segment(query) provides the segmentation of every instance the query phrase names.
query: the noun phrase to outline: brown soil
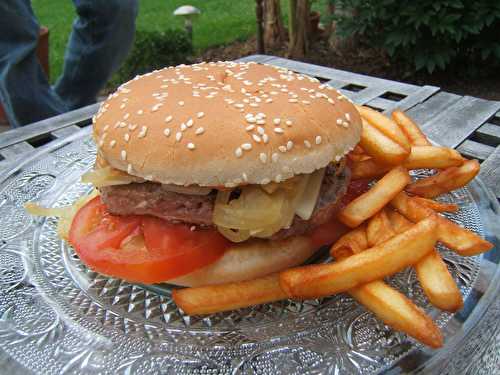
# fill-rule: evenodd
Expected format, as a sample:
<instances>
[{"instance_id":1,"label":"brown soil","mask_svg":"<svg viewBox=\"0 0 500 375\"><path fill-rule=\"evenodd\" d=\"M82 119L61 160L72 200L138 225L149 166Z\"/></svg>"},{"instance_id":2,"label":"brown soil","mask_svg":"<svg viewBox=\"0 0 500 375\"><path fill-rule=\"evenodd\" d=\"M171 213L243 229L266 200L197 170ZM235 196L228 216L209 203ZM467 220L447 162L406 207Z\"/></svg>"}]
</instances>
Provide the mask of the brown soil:
<instances>
[{"instance_id":1,"label":"brown soil","mask_svg":"<svg viewBox=\"0 0 500 375\"><path fill-rule=\"evenodd\" d=\"M421 85L435 85L446 91L464 95L468 95L493 100L500 100L500 74L491 69L482 72L473 77L465 77L459 73L454 73L449 69L443 72L410 74L406 72L402 64L395 63L385 54L379 50L351 42L335 48L330 48L325 40L318 40L312 44L308 56L301 61L374 76ZM209 49L196 58L196 61L207 61L230 60L256 53L256 45L255 38L250 38L249 40ZM283 45L277 48L268 48L265 54L283 57L287 57L287 46Z\"/></svg>"}]
</instances>

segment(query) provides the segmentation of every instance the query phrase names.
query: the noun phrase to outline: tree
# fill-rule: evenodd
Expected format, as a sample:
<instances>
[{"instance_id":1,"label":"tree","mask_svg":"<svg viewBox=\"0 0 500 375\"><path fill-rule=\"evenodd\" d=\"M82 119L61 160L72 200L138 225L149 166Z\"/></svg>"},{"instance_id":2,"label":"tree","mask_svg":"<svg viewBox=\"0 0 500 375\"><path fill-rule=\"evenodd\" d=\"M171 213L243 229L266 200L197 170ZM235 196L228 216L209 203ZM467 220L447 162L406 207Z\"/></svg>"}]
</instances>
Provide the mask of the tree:
<instances>
[{"instance_id":1,"label":"tree","mask_svg":"<svg viewBox=\"0 0 500 375\"><path fill-rule=\"evenodd\" d=\"M264 42L265 46L271 47L275 47L279 45L285 41L286 37L286 32L283 24L281 12L280 0L264 0Z\"/></svg>"},{"instance_id":2,"label":"tree","mask_svg":"<svg viewBox=\"0 0 500 375\"><path fill-rule=\"evenodd\" d=\"M310 4L309 0L289 0L289 47L288 51L289 57L296 58L302 58L307 54L309 42L308 40L310 23L309 21L310 17Z\"/></svg>"}]
</instances>

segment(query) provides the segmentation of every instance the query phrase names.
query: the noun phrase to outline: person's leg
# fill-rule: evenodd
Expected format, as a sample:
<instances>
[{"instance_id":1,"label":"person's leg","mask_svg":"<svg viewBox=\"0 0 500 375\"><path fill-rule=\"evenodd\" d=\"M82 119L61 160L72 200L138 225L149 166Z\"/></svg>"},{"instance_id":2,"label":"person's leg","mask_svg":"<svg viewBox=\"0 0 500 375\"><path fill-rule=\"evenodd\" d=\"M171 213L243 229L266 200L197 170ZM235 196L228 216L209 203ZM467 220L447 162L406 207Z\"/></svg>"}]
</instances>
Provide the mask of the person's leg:
<instances>
[{"instance_id":1,"label":"person's leg","mask_svg":"<svg viewBox=\"0 0 500 375\"><path fill-rule=\"evenodd\" d=\"M0 0L0 100L3 106L8 120L11 126L15 127L27 124L62 113L67 110L66 106L51 88L36 56L36 49L39 31L39 26L33 13L30 0Z\"/></svg>"},{"instance_id":2,"label":"person's leg","mask_svg":"<svg viewBox=\"0 0 500 375\"><path fill-rule=\"evenodd\" d=\"M108 80L124 61L131 47L135 32L135 19L137 14L138 4L137 0L73 0L79 17L75 20L66 52L63 74L55 85L55 89L59 96L64 99L71 109L94 103L99 92L105 85Z\"/></svg>"}]
</instances>

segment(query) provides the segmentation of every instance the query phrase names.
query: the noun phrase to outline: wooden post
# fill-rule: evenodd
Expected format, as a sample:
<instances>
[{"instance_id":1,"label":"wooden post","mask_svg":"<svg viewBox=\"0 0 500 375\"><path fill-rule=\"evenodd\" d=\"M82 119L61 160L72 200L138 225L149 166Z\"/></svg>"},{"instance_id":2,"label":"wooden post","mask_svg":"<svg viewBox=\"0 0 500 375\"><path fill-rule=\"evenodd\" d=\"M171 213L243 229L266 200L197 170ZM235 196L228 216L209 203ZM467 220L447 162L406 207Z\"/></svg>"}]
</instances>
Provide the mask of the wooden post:
<instances>
[{"instance_id":1,"label":"wooden post","mask_svg":"<svg viewBox=\"0 0 500 375\"><path fill-rule=\"evenodd\" d=\"M272 47L280 46L285 40L286 34L282 18L280 0L264 0L264 14L263 19L264 39L264 43L267 48Z\"/></svg>"},{"instance_id":2,"label":"wooden post","mask_svg":"<svg viewBox=\"0 0 500 375\"><path fill-rule=\"evenodd\" d=\"M256 8L257 30L257 53L262 54L266 53L265 52L264 40L263 33L263 0L256 0Z\"/></svg>"},{"instance_id":3,"label":"wooden post","mask_svg":"<svg viewBox=\"0 0 500 375\"><path fill-rule=\"evenodd\" d=\"M296 16L297 0L289 0L289 20L288 24L289 28L289 45L293 45L295 41L294 42L296 31Z\"/></svg>"},{"instance_id":4,"label":"wooden post","mask_svg":"<svg viewBox=\"0 0 500 375\"><path fill-rule=\"evenodd\" d=\"M310 16L310 7L309 0L296 0L292 2L296 3L296 9L295 7L293 29L290 33L290 40L288 53L290 58L303 58L307 54L309 42ZM292 3L290 0L290 6Z\"/></svg>"}]
</instances>

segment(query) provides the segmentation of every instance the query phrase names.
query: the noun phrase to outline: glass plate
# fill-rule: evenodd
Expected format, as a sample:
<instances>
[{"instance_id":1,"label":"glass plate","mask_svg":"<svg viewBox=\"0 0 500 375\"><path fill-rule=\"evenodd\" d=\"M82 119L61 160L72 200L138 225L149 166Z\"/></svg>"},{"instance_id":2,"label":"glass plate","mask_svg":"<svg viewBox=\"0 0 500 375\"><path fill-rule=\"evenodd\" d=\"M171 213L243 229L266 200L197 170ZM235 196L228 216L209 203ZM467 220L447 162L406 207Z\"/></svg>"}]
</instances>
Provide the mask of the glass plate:
<instances>
[{"instance_id":1,"label":"glass plate","mask_svg":"<svg viewBox=\"0 0 500 375\"><path fill-rule=\"evenodd\" d=\"M81 174L92 166L96 148L90 136L90 128L85 130L37 152L29 159L7 172L0 185L0 338L3 350L22 366L39 373L50 374L73 373L156 373L239 374L396 373L416 371L439 372L470 360L469 354L454 355L459 348L470 347L469 353L492 335L493 327L477 325L499 292L500 283L498 238L498 203L479 180L440 199L460 204L460 212L449 217L495 242L496 247L486 255L464 258L441 247L442 254L465 298L465 308L453 315L432 308L423 294L412 269L408 269L387 280L429 313L443 330L447 342L442 350L431 350L390 329L346 295L301 302L287 300L204 317L184 315L172 301L168 284L146 287L102 276L85 268L68 245L56 236L56 218L32 218L22 209L25 202L36 201L46 206L62 206L70 204L90 190L90 186L79 181ZM478 327L486 333L473 340Z\"/></svg>"}]
</instances>

